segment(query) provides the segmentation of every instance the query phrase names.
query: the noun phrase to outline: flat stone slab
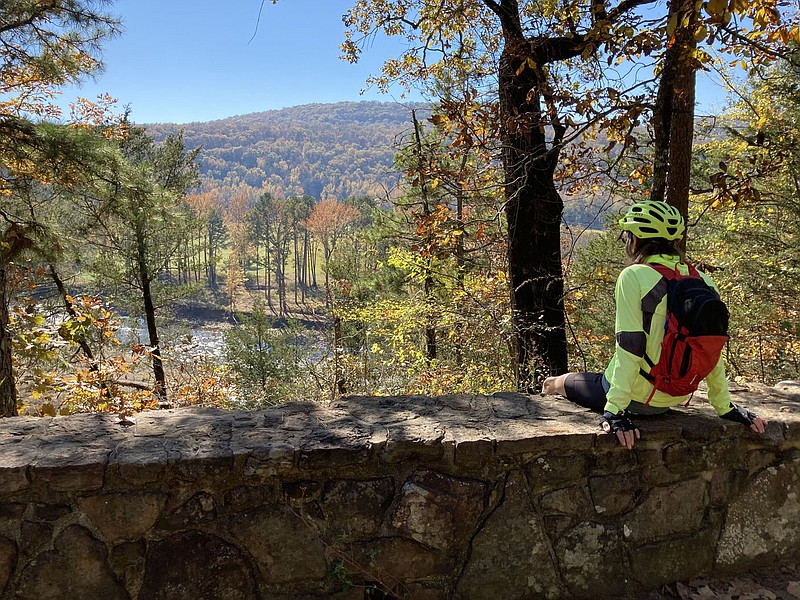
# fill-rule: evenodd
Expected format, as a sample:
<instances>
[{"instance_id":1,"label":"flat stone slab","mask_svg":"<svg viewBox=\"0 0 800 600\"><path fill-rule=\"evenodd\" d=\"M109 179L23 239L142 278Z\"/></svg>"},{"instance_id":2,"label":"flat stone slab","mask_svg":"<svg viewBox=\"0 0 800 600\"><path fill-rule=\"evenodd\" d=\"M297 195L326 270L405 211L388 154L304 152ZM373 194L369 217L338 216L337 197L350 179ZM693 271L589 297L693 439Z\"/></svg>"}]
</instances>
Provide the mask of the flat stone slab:
<instances>
[{"instance_id":1,"label":"flat stone slab","mask_svg":"<svg viewBox=\"0 0 800 600\"><path fill-rule=\"evenodd\" d=\"M228 411L206 408L185 408L146 412L136 415L133 425L120 424L116 415L96 414L36 418L26 417L0 419L0 489L22 485L21 472L29 466L35 474L55 474L64 466L81 467L85 480L58 483L72 489L97 484L100 464L161 464L212 459L231 460L234 456L251 455L292 462L301 455L312 461L315 452L337 451L344 454L379 452L389 461L402 459L411 450L438 452L443 447L464 456L492 452L507 454L533 451L547 446L549 440L560 444L564 436L575 436L575 444L593 445L595 436L603 437L597 425L597 415L556 396L501 393L491 396L457 395L434 398L419 396L385 397L347 397L331 404L291 403L260 411ZM781 389L753 385L732 390L733 401L770 420L767 437L776 441L800 438L800 395L785 383ZM644 440L697 435L708 436L710 431L737 431L742 426L717 418L700 390L687 407L677 407L664 416L636 419Z\"/></svg>"}]
</instances>

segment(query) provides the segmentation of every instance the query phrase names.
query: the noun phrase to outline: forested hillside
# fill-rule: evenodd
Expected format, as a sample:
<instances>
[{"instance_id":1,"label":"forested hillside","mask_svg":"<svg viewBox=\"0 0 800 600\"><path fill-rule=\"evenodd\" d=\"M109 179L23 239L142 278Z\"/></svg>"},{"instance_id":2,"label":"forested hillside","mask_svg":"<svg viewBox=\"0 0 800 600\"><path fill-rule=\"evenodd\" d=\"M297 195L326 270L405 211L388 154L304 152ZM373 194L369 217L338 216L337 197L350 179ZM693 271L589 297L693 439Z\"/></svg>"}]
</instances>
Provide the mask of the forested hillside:
<instances>
[{"instance_id":1,"label":"forested hillside","mask_svg":"<svg viewBox=\"0 0 800 600\"><path fill-rule=\"evenodd\" d=\"M420 118L428 113L428 105L373 102L345 102L333 104L312 104L271 111L248 114L210 122L182 124L155 124L147 126L149 133L159 140L182 129L187 148L202 147L198 160L201 175L223 187L232 187L243 183L253 187L280 190L287 195L306 194L318 199L330 196L344 198L362 195L382 195L397 182L398 174L392 165L400 140L411 131L411 110L416 109Z\"/></svg>"}]
</instances>

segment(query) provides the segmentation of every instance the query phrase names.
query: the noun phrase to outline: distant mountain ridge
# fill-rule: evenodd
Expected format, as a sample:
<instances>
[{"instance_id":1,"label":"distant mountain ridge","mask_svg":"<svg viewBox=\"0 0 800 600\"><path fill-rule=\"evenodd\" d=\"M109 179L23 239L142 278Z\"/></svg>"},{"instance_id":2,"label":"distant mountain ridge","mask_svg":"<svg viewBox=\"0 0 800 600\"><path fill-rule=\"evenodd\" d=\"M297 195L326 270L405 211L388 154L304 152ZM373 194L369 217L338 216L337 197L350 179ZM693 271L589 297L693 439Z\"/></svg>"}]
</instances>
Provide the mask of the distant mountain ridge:
<instances>
[{"instance_id":1,"label":"distant mountain ridge","mask_svg":"<svg viewBox=\"0 0 800 600\"><path fill-rule=\"evenodd\" d=\"M306 193L316 198L329 197L344 198L362 195L382 195L397 183L399 175L393 165L394 157L404 139L413 131L411 111L416 109L419 120L430 116L430 105L417 103L402 104L368 101L327 104L310 104L237 116L213 121L182 124L157 124L145 125L157 141L174 132L183 130L187 148L202 147L199 157L200 172L210 185L233 188L242 183L258 188L264 187L291 195Z\"/></svg>"}]
</instances>

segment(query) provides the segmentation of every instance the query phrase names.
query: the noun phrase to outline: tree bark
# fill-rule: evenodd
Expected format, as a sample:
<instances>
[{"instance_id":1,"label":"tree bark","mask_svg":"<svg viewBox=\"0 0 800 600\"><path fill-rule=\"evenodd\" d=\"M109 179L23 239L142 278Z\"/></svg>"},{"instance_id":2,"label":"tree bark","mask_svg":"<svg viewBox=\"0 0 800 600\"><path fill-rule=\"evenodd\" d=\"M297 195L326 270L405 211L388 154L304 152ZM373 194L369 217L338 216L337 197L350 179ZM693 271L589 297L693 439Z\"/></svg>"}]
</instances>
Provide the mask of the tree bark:
<instances>
[{"instance_id":1,"label":"tree bark","mask_svg":"<svg viewBox=\"0 0 800 600\"><path fill-rule=\"evenodd\" d=\"M547 376L567 372L567 351L564 303L564 287L561 257L560 236L563 202L555 186L553 176L560 148L548 149L540 103L543 84L536 69L524 66L531 54L524 42L508 43L508 39L500 61L499 84L500 116L503 129L502 134L505 200L508 234L508 259L511 290L512 317L515 333L517 379L520 390L531 391Z\"/></svg>"},{"instance_id":2,"label":"tree bark","mask_svg":"<svg viewBox=\"0 0 800 600\"><path fill-rule=\"evenodd\" d=\"M425 322L426 356L429 363L437 358L437 346L436 325L433 308L434 302L434 290L435 284L432 272L433 259L429 256L426 261L424 288L424 297L426 308ZM417 171L419 179L419 185L422 201L422 215L427 219L431 214L431 203L428 196L427 179L426 175L427 171L424 161L420 130L420 126L416 116L416 111L412 109L412 116L415 133L415 137L417 161ZM430 245L430 238L425 241Z\"/></svg>"},{"instance_id":3,"label":"tree bark","mask_svg":"<svg viewBox=\"0 0 800 600\"><path fill-rule=\"evenodd\" d=\"M692 54L697 45L694 34L698 23L698 15L693 0L671 0L669 7L669 19L676 18L678 23L672 40L666 50L653 119L655 149L653 186L650 199L656 201L664 201L677 208L686 218L688 211L692 151L694 128L694 112L696 81L696 62ZM680 243L685 246L685 234Z\"/></svg>"},{"instance_id":4,"label":"tree bark","mask_svg":"<svg viewBox=\"0 0 800 600\"><path fill-rule=\"evenodd\" d=\"M107 397L110 395L107 382L103 378L99 376L100 370L91 348L83 335L78 335L75 340L89 363L89 371L98 374L98 384L100 388L100 393L102 397ZM70 317L75 318L77 314L68 296L67 290L54 265L50 263L49 268L51 278L55 284L66 311Z\"/></svg>"},{"instance_id":5,"label":"tree bark","mask_svg":"<svg viewBox=\"0 0 800 600\"><path fill-rule=\"evenodd\" d=\"M17 392L12 359L13 355L11 335L9 329L9 302L7 272L5 266L0 266L0 417L17 416Z\"/></svg>"},{"instance_id":6,"label":"tree bark","mask_svg":"<svg viewBox=\"0 0 800 600\"><path fill-rule=\"evenodd\" d=\"M686 217L688 211L692 152L694 128L694 113L696 78L696 67L693 55L696 45L694 33L698 22L698 17L693 0L672 0L681 5L680 17L689 14L688 25L677 30L676 35L675 52L679 66L675 74L672 112L669 143L670 166L667 181L667 201Z\"/></svg>"},{"instance_id":7,"label":"tree bark","mask_svg":"<svg viewBox=\"0 0 800 600\"><path fill-rule=\"evenodd\" d=\"M150 273L146 259L146 246L143 233L137 232L137 265L142 294L146 324L148 333L155 385L154 392L161 402L167 402L167 388L156 323L155 310L152 294Z\"/></svg>"}]
</instances>

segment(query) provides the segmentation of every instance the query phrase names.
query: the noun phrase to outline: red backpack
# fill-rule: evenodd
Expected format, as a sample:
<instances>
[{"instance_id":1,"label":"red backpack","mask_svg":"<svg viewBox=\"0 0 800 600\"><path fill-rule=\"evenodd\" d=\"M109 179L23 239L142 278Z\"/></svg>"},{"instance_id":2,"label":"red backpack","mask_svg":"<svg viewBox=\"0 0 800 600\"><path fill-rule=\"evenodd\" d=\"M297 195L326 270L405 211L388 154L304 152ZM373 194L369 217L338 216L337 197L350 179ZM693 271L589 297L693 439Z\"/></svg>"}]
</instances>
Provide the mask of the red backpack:
<instances>
[{"instance_id":1,"label":"red backpack","mask_svg":"<svg viewBox=\"0 0 800 600\"><path fill-rule=\"evenodd\" d=\"M729 312L716 290L706 283L694 266L688 265L689 275L680 274L677 266L673 269L664 265L650 264L667 281L667 311L664 337L658 362L654 364L645 354L645 359L650 367L650 372L640 371L643 376L653 384L653 390L645 404L649 404L656 390L675 396L684 396L693 393L701 381L715 368L728 337Z\"/></svg>"}]
</instances>

